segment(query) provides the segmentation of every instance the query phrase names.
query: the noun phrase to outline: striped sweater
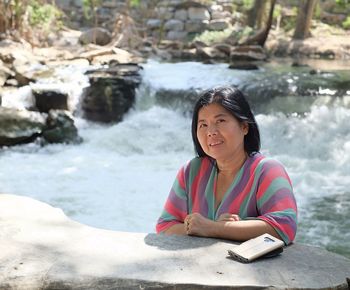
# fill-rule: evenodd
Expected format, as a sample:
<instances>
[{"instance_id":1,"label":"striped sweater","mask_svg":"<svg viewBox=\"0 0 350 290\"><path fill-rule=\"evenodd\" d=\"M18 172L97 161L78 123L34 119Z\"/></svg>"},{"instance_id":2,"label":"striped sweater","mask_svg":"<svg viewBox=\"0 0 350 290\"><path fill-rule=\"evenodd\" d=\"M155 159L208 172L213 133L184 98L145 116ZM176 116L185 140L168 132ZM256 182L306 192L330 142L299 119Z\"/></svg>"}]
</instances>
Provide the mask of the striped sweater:
<instances>
[{"instance_id":1,"label":"striped sweater","mask_svg":"<svg viewBox=\"0 0 350 290\"><path fill-rule=\"evenodd\" d=\"M178 223L182 223L187 215L191 213L198 213L212 220L216 220L221 214L225 213L238 214L242 220L253 219L260 219L270 224L277 232L286 245L293 241L296 233L297 225L297 208L295 199L293 193L291 182L283 166L275 160L266 158L259 153L248 157L236 176L223 198L217 209L215 209L215 192L217 176L218 172L214 162L207 157L198 157L193 159L180 169L171 190L163 211L156 225L156 231L159 233Z\"/></svg>"}]
</instances>

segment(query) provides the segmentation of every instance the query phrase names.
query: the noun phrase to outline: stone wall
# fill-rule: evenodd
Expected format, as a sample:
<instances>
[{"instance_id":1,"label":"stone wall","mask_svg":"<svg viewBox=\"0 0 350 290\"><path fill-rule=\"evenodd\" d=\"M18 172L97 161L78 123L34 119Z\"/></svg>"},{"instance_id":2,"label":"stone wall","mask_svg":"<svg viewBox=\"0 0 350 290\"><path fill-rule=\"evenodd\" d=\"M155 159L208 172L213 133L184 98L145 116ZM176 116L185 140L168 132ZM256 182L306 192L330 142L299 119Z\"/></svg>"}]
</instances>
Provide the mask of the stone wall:
<instances>
[{"instance_id":1,"label":"stone wall","mask_svg":"<svg viewBox=\"0 0 350 290\"><path fill-rule=\"evenodd\" d=\"M213 31L222 31L232 26L234 21L234 17L232 5L232 1L227 0L215 1L210 5L205 5L194 1L166 0L160 2L157 6L153 18L148 19L146 25L149 34L158 38L172 40L181 40L185 39L190 35L200 33L206 30Z\"/></svg>"},{"instance_id":2,"label":"stone wall","mask_svg":"<svg viewBox=\"0 0 350 290\"><path fill-rule=\"evenodd\" d=\"M152 0L150 1L141 1L140 6L133 10L134 18L139 22L141 33L150 36L163 39L174 40L184 40L189 34L200 33L206 30L215 31L221 31L231 26L237 17L237 13L233 11L232 0L221 0L211 1L211 4L203 4L199 1L169 0ZM111 1L113 0L104 0L97 10L98 20L98 25L113 31L118 15L126 11L125 1L121 0ZM57 0L56 2L66 13L71 22L71 26L76 29L83 26L92 26L93 22L85 18L83 9L82 0ZM241 1L237 1L239 6L242 5Z\"/></svg>"}]
</instances>

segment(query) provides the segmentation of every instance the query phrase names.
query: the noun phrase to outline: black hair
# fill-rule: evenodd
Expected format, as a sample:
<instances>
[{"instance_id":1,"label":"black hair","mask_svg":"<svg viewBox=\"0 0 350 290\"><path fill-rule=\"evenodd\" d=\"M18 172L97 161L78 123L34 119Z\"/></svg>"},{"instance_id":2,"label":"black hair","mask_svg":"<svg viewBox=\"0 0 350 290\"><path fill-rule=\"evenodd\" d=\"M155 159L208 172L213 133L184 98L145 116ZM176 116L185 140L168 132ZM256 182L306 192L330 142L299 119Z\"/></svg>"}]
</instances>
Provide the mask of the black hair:
<instances>
[{"instance_id":1,"label":"black hair","mask_svg":"<svg viewBox=\"0 0 350 290\"><path fill-rule=\"evenodd\" d=\"M194 144L195 150L198 156L201 157L207 156L200 144L197 135L197 127L199 110L203 107L213 103L219 104L234 116L240 123L247 122L249 128L248 132L244 137L244 148L248 155L250 156L260 151L260 134L258 126L249 104L244 95L238 88L229 86L222 86L220 87L216 87L205 91L200 94L199 98L194 107L192 119L192 137Z\"/></svg>"}]
</instances>

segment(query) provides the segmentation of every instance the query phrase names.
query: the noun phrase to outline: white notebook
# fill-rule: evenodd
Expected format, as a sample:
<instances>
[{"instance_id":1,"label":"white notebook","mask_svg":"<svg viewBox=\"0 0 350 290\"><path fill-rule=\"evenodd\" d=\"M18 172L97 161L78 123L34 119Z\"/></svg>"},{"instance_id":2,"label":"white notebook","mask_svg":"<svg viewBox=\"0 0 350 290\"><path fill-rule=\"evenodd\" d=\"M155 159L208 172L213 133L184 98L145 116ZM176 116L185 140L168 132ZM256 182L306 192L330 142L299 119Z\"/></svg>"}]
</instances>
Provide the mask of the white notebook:
<instances>
[{"instance_id":1,"label":"white notebook","mask_svg":"<svg viewBox=\"0 0 350 290\"><path fill-rule=\"evenodd\" d=\"M241 262L248 263L258 258L268 254L271 256L277 255L283 251L284 242L281 240L276 238L269 234L265 234L249 240L237 246L231 250L228 250L230 257Z\"/></svg>"}]
</instances>

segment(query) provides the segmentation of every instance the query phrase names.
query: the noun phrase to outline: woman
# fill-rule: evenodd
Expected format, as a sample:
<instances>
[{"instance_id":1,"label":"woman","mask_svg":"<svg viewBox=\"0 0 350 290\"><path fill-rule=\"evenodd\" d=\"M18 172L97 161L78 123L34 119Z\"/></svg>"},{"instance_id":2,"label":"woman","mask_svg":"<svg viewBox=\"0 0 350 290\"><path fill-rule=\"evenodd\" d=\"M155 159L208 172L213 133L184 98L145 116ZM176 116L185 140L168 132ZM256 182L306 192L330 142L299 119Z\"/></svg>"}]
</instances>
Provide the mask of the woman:
<instances>
[{"instance_id":1,"label":"woman","mask_svg":"<svg viewBox=\"0 0 350 290\"><path fill-rule=\"evenodd\" d=\"M244 96L236 87L219 87L203 92L194 108L192 123L192 137L198 157L193 159L181 168L173 185L161 216L158 221L156 229L158 233L186 235L221 238L239 241L244 241L268 233L283 240L286 245L292 242L296 234L297 222L297 208L290 180L283 166L277 161L266 158L259 153L260 147L260 136L258 127L249 105Z\"/></svg>"}]
</instances>

